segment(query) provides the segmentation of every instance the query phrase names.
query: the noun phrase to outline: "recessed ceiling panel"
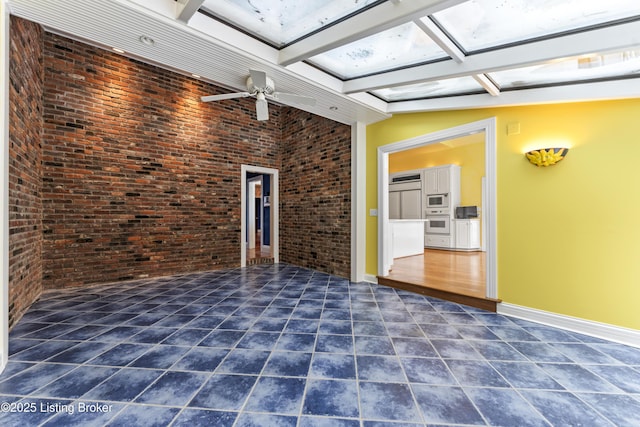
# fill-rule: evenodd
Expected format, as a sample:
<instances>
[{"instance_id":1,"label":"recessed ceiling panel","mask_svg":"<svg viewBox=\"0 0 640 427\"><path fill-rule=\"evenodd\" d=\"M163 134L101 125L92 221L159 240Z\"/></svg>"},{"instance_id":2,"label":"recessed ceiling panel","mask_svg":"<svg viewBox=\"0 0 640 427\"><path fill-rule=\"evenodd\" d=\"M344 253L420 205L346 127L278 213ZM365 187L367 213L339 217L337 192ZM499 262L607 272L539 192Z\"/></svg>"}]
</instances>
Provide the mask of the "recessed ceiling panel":
<instances>
[{"instance_id":1,"label":"recessed ceiling panel","mask_svg":"<svg viewBox=\"0 0 640 427\"><path fill-rule=\"evenodd\" d=\"M563 84L575 82L586 82L594 80L618 78L632 76L640 77L640 49L628 51L584 56L554 62L547 64L489 73L490 78L502 89L512 89L546 85Z\"/></svg>"},{"instance_id":2,"label":"recessed ceiling panel","mask_svg":"<svg viewBox=\"0 0 640 427\"><path fill-rule=\"evenodd\" d=\"M339 77L343 80L400 68L436 60L447 58L447 54L414 23L410 22L390 29L310 58L308 62Z\"/></svg>"},{"instance_id":3,"label":"recessed ceiling panel","mask_svg":"<svg viewBox=\"0 0 640 427\"><path fill-rule=\"evenodd\" d=\"M361 0L343 1L309 0L302 1L298 0L205 0L202 7L225 22L230 23L259 38L279 47L283 46L350 15L381 2L381 0Z\"/></svg>"},{"instance_id":4,"label":"recessed ceiling panel","mask_svg":"<svg viewBox=\"0 0 640 427\"><path fill-rule=\"evenodd\" d=\"M389 88L372 91L373 94L388 102L413 100L418 99L424 99L464 94L482 93L485 92L481 85L472 77L460 77L443 80L416 84L412 85Z\"/></svg>"},{"instance_id":5,"label":"recessed ceiling panel","mask_svg":"<svg viewBox=\"0 0 640 427\"><path fill-rule=\"evenodd\" d=\"M472 52L579 29L603 24L640 15L640 1L636 0L476 0L471 0L437 13L432 16L440 26L467 52Z\"/></svg>"}]
</instances>

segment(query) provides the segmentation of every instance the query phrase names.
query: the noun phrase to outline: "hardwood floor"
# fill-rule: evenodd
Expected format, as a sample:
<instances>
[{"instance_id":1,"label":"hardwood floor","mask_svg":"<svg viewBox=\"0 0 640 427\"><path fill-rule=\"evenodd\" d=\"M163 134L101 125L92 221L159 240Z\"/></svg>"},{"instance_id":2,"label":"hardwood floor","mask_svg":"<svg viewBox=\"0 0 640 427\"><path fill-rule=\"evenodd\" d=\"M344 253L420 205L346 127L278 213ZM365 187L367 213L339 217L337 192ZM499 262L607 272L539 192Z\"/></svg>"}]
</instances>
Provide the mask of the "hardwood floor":
<instances>
[{"instance_id":1,"label":"hardwood floor","mask_svg":"<svg viewBox=\"0 0 640 427\"><path fill-rule=\"evenodd\" d=\"M424 254L420 255L395 259L388 278L459 293L471 296L482 297L486 296L485 275L485 252L466 252L425 249Z\"/></svg>"},{"instance_id":2,"label":"hardwood floor","mask_svg":"<svg viewBox=\"0 0 640 427\"><path fill-rule=\"evenodd\" d=\"M271 264L274 260L272 252L270 247L266 248L260 245L261 238L260 237L260 232L258 232L256 236L256 248L247 248L246 257L247 265L264 264Z\"/></svg>"},{"instance_id":3,"label":"hardwood floor","mask_svg":"<svg viewBox=\"0 0 640 427\"><path fill-rule=\"evenodd\" d=\"M497 300L486 297L486 261L484 252L468 252L425 249L424 254L420 255L395 259L389 275L385 277L378 277L379 283L391 286L398 287L431 296L469 305L495 312Z\"/></svg>"}]
</instances>

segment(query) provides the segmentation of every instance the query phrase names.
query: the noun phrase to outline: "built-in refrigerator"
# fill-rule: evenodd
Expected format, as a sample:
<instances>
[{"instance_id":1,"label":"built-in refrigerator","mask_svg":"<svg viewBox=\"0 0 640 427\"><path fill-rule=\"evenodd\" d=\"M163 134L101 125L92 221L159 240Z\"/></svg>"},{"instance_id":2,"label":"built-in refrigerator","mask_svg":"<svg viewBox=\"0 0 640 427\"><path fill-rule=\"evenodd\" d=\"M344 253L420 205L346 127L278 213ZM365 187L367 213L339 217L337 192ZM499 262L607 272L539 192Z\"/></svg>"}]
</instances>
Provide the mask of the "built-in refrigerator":
<instances>
[{"instance_id":1,"label":"built-in refrigerator","mask_svg":"<svg viewBox=\"0 0 640 427\"><path fill-rule=\"evenodd\" d=\"M420 183L403 183L401 184L394 184L389 186L389 219L422 219L422 192Z\"/></svg>"}]
</instances>

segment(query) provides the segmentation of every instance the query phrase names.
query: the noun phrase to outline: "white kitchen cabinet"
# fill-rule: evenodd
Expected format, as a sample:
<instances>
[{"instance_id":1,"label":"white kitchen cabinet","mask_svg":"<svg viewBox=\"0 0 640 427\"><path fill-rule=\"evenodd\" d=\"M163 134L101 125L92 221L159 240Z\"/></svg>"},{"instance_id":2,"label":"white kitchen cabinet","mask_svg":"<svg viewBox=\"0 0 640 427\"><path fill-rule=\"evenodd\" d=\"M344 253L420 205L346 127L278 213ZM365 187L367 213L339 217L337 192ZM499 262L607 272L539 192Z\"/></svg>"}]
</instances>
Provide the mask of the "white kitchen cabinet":
<instances>
[{"instance_id":1,"label":"white kitchen cabinet","mask_svg":"<svg viewBox=\"0 0 640 427\"><path fill-rule=\"evenodd\" d=\"M444 165L424 169L424 184L423 186L425 194L432 194L455 193L459 193L460 177L460 166L454 165Z\"/></svg>"},{"instance_id":2,"label":"white kitchen cabinet","mask_svg":"<svg viewBox=\"0 0 640 427\"><path fill-rule=\"evenodd\" d=\"M435 167L424 169L425 185L425 194L434 194L449 193L451 188L451 168L447 166L443 167Z\"/></svg>"},{"instance_id":3,"label":"white kitchen cabinet","mask_svg":"<svg viewBox=\"0 0 640 427\"><path fill-rule=\"evenodd\" d=\"M425 194L437 194L438 192L437 187L438 189L438 181L437 172L436 168L428 168L424 170L424 190Z\"/></svg>"},{"instance_id":4,"label":"white kitchen cabinet","mask_svg":"<svg viewBox=\"0 0 640 427\"><path fill-rule=\"evenodd\" d=\"M450 249L454 247L454 238L452 235L430 234L425 234L425 247L440 248L446 249Z\"/></svg>"},{"instance_id":5,"label":"white kitchen cabinet","mask_svg":"<svg viewBox=\"0 0 640 427\"><path fill-rule=\"evenodd\" d=\"M479 219L455 219L455 248L463 250L479 250L481 245L480 238L480 223Z\"/></svg>"}]
</instances>

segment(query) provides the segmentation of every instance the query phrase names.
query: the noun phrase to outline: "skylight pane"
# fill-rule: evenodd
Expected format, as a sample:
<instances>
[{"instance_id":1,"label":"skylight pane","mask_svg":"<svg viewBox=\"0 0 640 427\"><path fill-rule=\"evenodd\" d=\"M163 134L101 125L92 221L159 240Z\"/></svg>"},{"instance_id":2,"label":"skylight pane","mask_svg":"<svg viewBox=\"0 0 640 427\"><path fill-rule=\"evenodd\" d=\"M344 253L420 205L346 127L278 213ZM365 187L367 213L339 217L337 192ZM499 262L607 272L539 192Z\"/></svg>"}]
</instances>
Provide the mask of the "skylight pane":
<instances>
[{"instance_id":1,"label":"skylight pane","mask_svg":"<svg viewBox=\"0 0 640 427\"><path fill-rule=\"evenodd\" d=\"M604 54L600 55L596 54L559 61L548 64L490 73L491 78L502 89L510 89L575 82L585 82L593 80L620 78L631 76L640 77L640 49L635 50Z\"/></svg>"},{"instance_id":2,"label":"skylight pane","mask_svg":"<svg viewBox=\"0 0 640 427\"><path fill-rule=\"evenodd\" d=\"M431 61L447 57L447 54L416 25L410 22L404 24L310 58L309 62L343 79L348 79Z\"/></svg>"},{"instance_id":3,"label":"skylight pane","mask_svg":"<svg viewBox=\"0 0 640 427\"><path fill-rule=\"evenodd\" d=\"M640 1L635 0L475 0L470 0L432 15L445 31L468 52L476 51L535 38L602 24L613 21L640 15Z\"/></svg>"},{"instance_id":4,"label":"skylight pane","mask_svg":"<svg viewBox=\"0 0 640 427\"><path fill-rule=\"evenodd\" d=\"M205 0L202 6L214 15L227 22L232 23L257 37L277 46L282 46L336 21L371 5L380 2L380 0L341 1L309 0Z\"/></svg>"},{"instance_id":5,"label":"skylight pane","mask_svg":"<svg viewBox=\"0 0 640 427\"><path fill-rule=\"evenodd\" d=\"M472 77L461 77L431 82L421 83L412 85L389 88L372 91L372 93L388 102L441 97L456 95L478 93L485 92L481 85L475 81Z\"/></svg>"}]
</instances>

